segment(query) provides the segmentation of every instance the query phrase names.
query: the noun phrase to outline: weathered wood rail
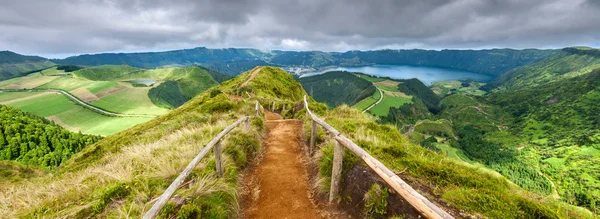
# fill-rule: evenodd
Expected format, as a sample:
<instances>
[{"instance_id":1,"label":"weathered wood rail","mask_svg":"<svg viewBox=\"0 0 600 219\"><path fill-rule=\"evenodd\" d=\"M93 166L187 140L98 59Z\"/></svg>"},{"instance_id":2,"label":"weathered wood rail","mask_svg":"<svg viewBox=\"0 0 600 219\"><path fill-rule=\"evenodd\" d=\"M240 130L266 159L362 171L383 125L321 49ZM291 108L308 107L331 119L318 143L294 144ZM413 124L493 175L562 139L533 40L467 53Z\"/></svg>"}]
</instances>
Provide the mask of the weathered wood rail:
<instances>
[{"instance_id":1,"label":"weathered wood rail","mask_svg":"<svg viewBox=\"0 0 600 219\"><path fill-rule=\"evenodd\" d=\"M144 215L143 219L150 219L155 218L162 208L169 200L175 192L184 181L190 174L194 168L198 165L202 158L203 158L208 154L210 150L214 148L215 159L216 163L216 172L218 177L222 177L224 172L223 165L221 157L222 152L221 141L224 136L225 136L236 127L242 123L244 123L244 130L248 132L250 124L248 115L239 119L231 125L227 127L209 142L199 153L187 166L181 173L170 185L165 191L159 198L148 212ZM256 109L259 109L258 105Z\"/></svg>"},{"instance_id":2,"label":"weathered wood rail","mask_svg":"<svg viewBox=\"0 0 600 219\"><path fill-rule=\"evenodd\" d=\"M409 203L421 214L427 218L438 219L442 218L444 219L455 218L432 203L426 198L420 194L388 168L357 145L351 140L344 136L338 131L311 112L308 106L307 96L304 96L304 105L308 116L310 116L312 123L309 151L312 155L315 149L315 141L317 124L321 125L327 132L331 133L336 141L334 149L333 168L332 172L330 192L329 197L329 202L333 201L335 197L338 193L342 170L342 165L344 153L344 147L348 149L361 159L391 187L403 198Z\"/></svg>"}]
</instances>

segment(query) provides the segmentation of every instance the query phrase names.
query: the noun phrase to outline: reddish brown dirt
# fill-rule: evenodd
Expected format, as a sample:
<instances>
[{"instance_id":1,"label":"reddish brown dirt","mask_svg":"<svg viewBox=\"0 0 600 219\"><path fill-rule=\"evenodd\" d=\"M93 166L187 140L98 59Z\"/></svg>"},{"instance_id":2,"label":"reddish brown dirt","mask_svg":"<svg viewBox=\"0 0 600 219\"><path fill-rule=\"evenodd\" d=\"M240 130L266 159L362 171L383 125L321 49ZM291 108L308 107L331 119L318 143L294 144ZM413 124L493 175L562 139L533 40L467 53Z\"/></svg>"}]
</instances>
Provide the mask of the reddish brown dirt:
<instances>
[{"instance_id":1,"label":"reddish brown dirt","mask_svg":"<svg viewBox=\"0 0 600 219\"><path fill-rule=\"evenodd\" d=\"M301 147L303 145L302 136L302 122L298 120L284 120L277 114L265 112L267 120L266 125L267 131L267 135L263 142L263 146L265 149L263 156L256 167L251 171L245 181L246 185L247 194L243 194L243 202L242 207L243 211L241 217L248 218L327 218L327 213L319 208L311 198L309 179L307 173L307 167L303 161L306 155Z\"/></svg>"},{"instance_id":2,"label":"reddish brown dirt","mask_svg":"<svg viewBox=\"0 0 600 219\"><path fill-rule=\"evenodd\" d=\"M263 67L259 68L252 72L252 73L249 79L243 83L240 87L244 87L245 86L259 73L262 68Z\"/></svg>"}]
</instances>

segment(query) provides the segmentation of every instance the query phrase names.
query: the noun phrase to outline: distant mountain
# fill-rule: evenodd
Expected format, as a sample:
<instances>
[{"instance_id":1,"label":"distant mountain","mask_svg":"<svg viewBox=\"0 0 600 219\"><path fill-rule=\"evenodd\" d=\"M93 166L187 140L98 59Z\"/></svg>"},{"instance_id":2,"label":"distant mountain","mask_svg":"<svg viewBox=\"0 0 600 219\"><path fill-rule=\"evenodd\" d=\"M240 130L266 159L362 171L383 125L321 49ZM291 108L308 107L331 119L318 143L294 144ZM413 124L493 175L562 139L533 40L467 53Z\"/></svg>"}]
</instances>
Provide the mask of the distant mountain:
<instances>
[{"instance_id":1,"label":"distant mountain","mask_svg":"<svg viewBox=\"0 0 600 219\"><path fill-rule=\"evenodd\" d=\"M9 51L0 51L0 80L3 80L20 76L54 66L54 64L46 59L38 56L28 56L22 55Z\"/></svg>"},{"instance_id":2,"label":"distant mountain","mask_svg":"<svg viewBox=\"0 0 600 219\"><path fill-rule=\"evenodd\" d=\"M560 50L550 57L535 63L516 68L501 75L490 83L485 88L489 90L497 88L501 90L514 90L524 88L537 86L590 73L593 69L600 68L600 50L584 47L576 47L572 48L567 48Z\"/></svg>"},{"instance_id":3,"label":"distant mountain","mask_svg":"<svg viewBox=\"0 0 600 219\"><path fill-rule=\"evenodd\" d=\"M426 66L463 70L483 74L498 75L515 68L537 62L561 52L561 50L546 50L528 49L524 50L504 49L476 50L389 50L334 52L310 51L291 51L247 49L243 48L211 49L203 47L198 48L160 52L134 53L110 53L74 56L63 59L53 59L54 63L90 66L110 64L116 65L125 64L140 68L152 68L175 65L202 65L230 75L236 75L260 65L270 65L283 67L290 66L314 69L320 69L335 66L359 66L377 64L390 64L403 65Z\"/></svg>"}]
</instances>

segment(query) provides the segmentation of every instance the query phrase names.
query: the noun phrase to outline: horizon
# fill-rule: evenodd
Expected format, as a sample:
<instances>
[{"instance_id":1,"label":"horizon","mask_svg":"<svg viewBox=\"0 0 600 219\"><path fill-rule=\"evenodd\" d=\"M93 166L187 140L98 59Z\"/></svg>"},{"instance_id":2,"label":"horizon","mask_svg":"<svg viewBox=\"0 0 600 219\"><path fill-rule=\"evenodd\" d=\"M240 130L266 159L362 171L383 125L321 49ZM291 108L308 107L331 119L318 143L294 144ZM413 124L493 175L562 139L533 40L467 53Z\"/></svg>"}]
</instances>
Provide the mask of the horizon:
<instances>
[{"instance_id":1,"label":"horizon","mask_svg":"<svg viewBox=\"0 0 600 219\"><path fill-rule=\"evenodd\" d=\"M60 54L56 56L50 56L42 54L29 54L21 53L17 51L7 50L2 50L0 51L12 52L20 55L29 56L36 56L48 59L50 60L55 59L65 59L71 57L86 55L115 54L123 54L146 53L156 53L176 51L183 50L190 50L194 49L203 48L215 50L220 49L253 49L263 51L272 51L295 52L314 52L337 53L343 53L355 51L363 52L391 50L396 51L407 50L415 50L438 51L448 50L459 51L466 51L470 50L474 51L495 50L501 50L505 49L512 50L558 50L566 48L575 48L582 47L594 49L600 49L600 47L582 46L573 46L550 48L519 48L501 47L479 48L449 48L433 49L417 48L395 49L384 48L378 49L353 50L337 51L309 50L295 50L273 49L262 49L246 47L233 47L215 48L203 46L197 46L195 47L166 50L133 51L110 51L94 53L89 53L73 54L64 56Z\"/></svg>"},{"instance_id":2,"label":"horizon","mask_svg":"<svg viewBox=\"0 0 600 219\"><path fill-rule=\"evenodd\" d=\"M261 0L252 2L243 0L222 1L210 0L196 1L178 0L174 2L113 0L109 1L80 1L60 0L54 1L25 0L4 2L0 12L0 26L4 34L0 37L0 48L24 54L33 54L45 57L58 58L84 54L149 52L179 50L203 45L209 48L253 48L264 50L343 52L353 50L408 49L440 50L445 49L480 49L501 48L524 49L528 48L553 49L577 45L600 48L600 22L592 22L600 20L600 3L592 0L548 0L504 1L458 0L446 1L382 0L375 3L358 1L283 1Z\"/></svg>"}]
</instances>

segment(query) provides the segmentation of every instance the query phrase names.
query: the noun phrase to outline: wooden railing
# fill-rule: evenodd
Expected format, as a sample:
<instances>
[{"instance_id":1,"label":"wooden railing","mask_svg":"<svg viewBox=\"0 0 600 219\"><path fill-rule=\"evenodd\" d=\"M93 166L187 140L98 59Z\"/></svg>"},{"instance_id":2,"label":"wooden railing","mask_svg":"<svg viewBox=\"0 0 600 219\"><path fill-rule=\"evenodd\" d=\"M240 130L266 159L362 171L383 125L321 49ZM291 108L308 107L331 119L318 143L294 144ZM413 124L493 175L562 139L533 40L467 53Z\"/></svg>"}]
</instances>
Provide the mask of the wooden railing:
<instances>
[{"instance_id":1,"label":"wooden railing","mask_svg":"<svg viewBox=\"0 0 600 219\"><path fill-rule=\"evenodd\" d=\"M351 151L360 158L392 188L397 192L421 214L427 218L437 219L440 218L448 219L453 217L449 214L429 201L380 162L369 154L364 150L349 139L345 137L338 131L312 113L308 106L307 96L304 96L304 105L308 116L310 116L312 123L309 151L311 155L314 153L317 124L321 125L325 130L331 134L336 141L334 149L333 165L329 198L330 203L339 192L339 186L342 170L342 164L344 153L344 147Z\"/></svg>"},{"instance_id":2,"label":"wooden railing","mask_svg":"<svg viewBox=\"0 0 600 219\"><path fill-rule=\"evenodd\" d=\"M222 177L224 172L223 166L223 162L221 158L222 152L221 139L236 127L243 122L244 124L244 130L248 132L250 124L248 115L239 119L231 125L227 127L209 142L199 153L187 166L181 173L170 185L165 191L159 198L149 211L144 215L143 219L148 219L155 218L165 204L167 203L174 193L184 181L190 174L193 169L198 165L202 158L203 158L208 154L210 150L214 148L215 159L216 163L216 172L218 177ZM257 115L259 115L258 111L260 108L257 102Z\"/></svg>"}]
</instances>

